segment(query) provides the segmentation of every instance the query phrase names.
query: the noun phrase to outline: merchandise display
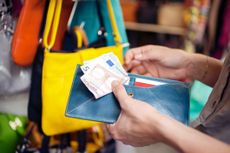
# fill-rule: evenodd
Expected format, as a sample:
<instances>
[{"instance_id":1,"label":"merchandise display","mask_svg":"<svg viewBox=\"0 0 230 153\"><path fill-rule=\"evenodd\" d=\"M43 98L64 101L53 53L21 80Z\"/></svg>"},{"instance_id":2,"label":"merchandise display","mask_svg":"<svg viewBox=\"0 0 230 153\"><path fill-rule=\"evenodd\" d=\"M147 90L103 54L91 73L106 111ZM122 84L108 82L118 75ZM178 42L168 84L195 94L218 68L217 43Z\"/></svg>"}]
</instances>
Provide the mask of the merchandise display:
<instances>
[{"instance_id":1,"label":"merchandise display","mask_svg":"<svg viewBox=\"0 0 230 153\"><path fill-rule=\"evenodd\" d=\"M185 24L187 25L189 34L188 32L187 38L185 44L185 49L190 52L195 52L198 45L198 47L202 45L204 38L205 29L208 21L207 20L208 15L210 7L210 0L187 0L186 2L186 6L187 8L184 14L184 16Z\"/></svg>"},{"instance_id":2,"label":"merchandise display","mask_svg":"<svg viewBox=\"0 0 230 153\"><path fill-rule=\"evenodd\" d=\"M214 77L218 77L209 72L212 68L217 72L220 65L214 58L224 60L230 49L230 1L226 0L166 0L162 1L142 0L0 0L0 153L51 153L55 152L76 153L173 153L164 146L150 148L146 147L137 148L123 144L138 146L144 146L141 144L153 144L147 139L150 125L162 125L160 121L155 124L153 118L159 118L169 126L163 130L169 130L173 124L168 124L167 119L179 124L176 128L184 127L190 129L197 120L201 122L198 130L206 132L206 123L200 114L205 113L207 108L213 109L213 114L217 112L225 114L225 107L215 103L210 106L205 105L210 101L209 95L215 94L215 82L208 82ZM189 59L187 53L196 53L205 54L196 59ZM217 130L212 126L209 135L219 139ZM187 61L200 68L199 72L193 71ZM229 140L221 131L219 135L225 141ZM139 136L140 142L136 144L131 142L135 142L135 136ZM182 66L174 65L179 61L184 61ZM137 123L137 127L127 128L133 123ZM181 133L177 132L173 139L179 138ZM228 88L228 83L220 88L224 90ZM204 67L195 65L198 60ZM183 66L188 65L189 73ZM177 54L179 60L173 63L169 63L177 59ZM211 56L203 60L204 55ZM199 73L200 77L193 77ZM143 131L136 132L143 127ZM167 63L172 56L173 60ZM213 130L217 136L212 135ZM169 51L175 51L174 55ZM218 120L222 117L217 115ZM152 117L147 115L153 113ZM226 127L222 125L221 130Z\"/></svg>"}]
</instances>

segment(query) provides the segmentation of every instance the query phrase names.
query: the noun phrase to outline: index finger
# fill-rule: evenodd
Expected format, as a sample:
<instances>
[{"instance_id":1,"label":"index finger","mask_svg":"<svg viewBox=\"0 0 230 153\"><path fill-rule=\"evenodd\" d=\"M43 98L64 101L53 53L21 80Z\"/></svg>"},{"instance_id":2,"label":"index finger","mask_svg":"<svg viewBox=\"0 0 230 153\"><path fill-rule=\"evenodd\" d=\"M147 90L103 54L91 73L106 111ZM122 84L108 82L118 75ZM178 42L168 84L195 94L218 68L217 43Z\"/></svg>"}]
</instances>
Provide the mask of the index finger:
<instances>
[{"instance_id":1,"label":"index finger","mask_svg":"<svg viewBox=\"0 0 230 153\"><path fill-rule=\"evenodd\" d=\"M136 59L140 59L141 56L143 56L143 53L149 50L151 50L152 45L151 47L151 45L148 45L144 46L131 49L126 53L125 60L125 64L129 64L132 60Z\"/></svg>"},{"instance_id":2,"label":"index finger","mask_svg":"<svg viewBox=\"0 0 230 153\"><path fill-rule=\"evenodd\" d=\"M135 53L136 54L140 52L141 54L141 51L140 47L139 48L135 48L131 49L126 53L125 58L125 64L129 64L135 57Z\"/></svg>"}]
</instances>

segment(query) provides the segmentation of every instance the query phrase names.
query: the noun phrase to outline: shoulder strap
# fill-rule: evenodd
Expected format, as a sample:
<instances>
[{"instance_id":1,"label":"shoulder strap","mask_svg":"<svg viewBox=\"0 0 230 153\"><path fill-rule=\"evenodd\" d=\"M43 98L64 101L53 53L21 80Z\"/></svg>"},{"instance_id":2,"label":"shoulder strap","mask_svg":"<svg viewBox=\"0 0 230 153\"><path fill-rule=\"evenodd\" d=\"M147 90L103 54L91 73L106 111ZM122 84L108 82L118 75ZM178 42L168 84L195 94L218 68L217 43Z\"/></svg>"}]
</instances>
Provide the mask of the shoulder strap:
<instances>
[{"instance_id":1,"label":"shoulder strap","mask_svg":"<svg viewBox=\"0 0 230 153\"><path fill-rule=\"evenodd\" d=\"M46 23L45 26L43 43L45 48L51 49L53 46L55 42L56 37L58 28L58 26L60 19L62 4L62 0L50 0L49 8L48 11L46 19ZM114 34L114 39L116 43L117 44L121 44L121 37L118 30L117 24L115 19L114 12L112 7L111 0L107 0L108 13L109 13L110 20ZM50 30L51 32L51 36L49 37ZM52 31L51 31L51 27L52 27Z\"/></svg>"},{"instance_id":2,"label":"shoulder strap","mask_svg":"<svg viewBox=\"0 0 230 153\"><path fill-rule=\"evenodd\" d=\"M46 19L46 21L44 33L43 43L45 48L51 49L54 45L56 38L58 27L60 19L62 4L62 0L50 0L50 2ZM51 35L49 37L49 35L51 31ZM51 29L52 27L52 31Z\"/></svg>"},{"instance_id":3,"label":"shoulder strap","mask_svg":"<svg viewBox=\"0 0 230 153\"><path fill-rule=\"evenodd\" d=\"M121 44L122 42L122 40L118 29L115 17L113 8L111 2L111 0L107 0L107 6L110 19L110 20L114 34L114 39L116 44Z\"/></svg>"}]
</instances>

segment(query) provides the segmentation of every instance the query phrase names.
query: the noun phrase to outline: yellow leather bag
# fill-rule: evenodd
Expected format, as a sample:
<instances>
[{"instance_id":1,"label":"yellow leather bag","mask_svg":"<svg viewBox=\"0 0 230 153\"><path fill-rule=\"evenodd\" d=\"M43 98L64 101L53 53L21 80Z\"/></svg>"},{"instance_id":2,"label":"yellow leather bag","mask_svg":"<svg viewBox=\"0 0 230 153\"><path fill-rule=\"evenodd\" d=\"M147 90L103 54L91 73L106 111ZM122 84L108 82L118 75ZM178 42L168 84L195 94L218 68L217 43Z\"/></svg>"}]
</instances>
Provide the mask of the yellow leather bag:
<instances>
[{"instance_id":1,"label":"yellow leather bag","mask_svg":"<svg viewBox=\"0 0 230 153\"><path fill-rule=\"evenodd\" d=\"M114 34L114 39L117 45L99 48L90 48L84 49L69 53L61 52L53 52L52 49L55 41L62 5L62 0L50 0L50 2L46 20L43 42L45 48L44 53L44 60L42 74L42 129L46 135L53 135L65 133L91 127L100 123L96 122L69 118L64 116L65 110L73 79L75 71L77 64L82 64L84 60L89 60L108 52L114 52L118 57L122 63L122 46L120 42L121 38L119 34L114 15L112 6L110 0L107 0L107 6L109 11L109 15L111 22Z\"/></svg>"}]
</instances>

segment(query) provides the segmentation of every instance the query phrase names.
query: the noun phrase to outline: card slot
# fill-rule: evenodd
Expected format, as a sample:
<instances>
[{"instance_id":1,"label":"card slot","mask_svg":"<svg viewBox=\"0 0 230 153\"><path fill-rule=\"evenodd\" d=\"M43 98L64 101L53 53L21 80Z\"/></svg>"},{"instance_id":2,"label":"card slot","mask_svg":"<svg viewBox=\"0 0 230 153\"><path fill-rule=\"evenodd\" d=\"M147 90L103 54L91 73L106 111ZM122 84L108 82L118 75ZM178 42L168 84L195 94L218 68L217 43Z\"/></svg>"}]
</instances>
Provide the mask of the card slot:
<instances>
[{"instance_id":1,"label":"card slot","mask_svg":"<svg viewBox=\"0 0 230 153\"><path fill-rule=\"evenodd\" d=\"M177 86L186 88L190 88L189 87L187 83L165 83L167 84L158 85L154 86L146 87L135 86L134 84L124 85L126 88L135 88L146 89L150 89L150 90L154 88L154 89L157 88L164 88L166 86Z\"/></svg>"},{"instance_id":2,"label":"card slot","mask_svg":"<svg viewBox=\"0 0 230 153\"><path fill-rule=\"evenodd\" d=\"M180 83L184 84L186 82L176 81L178 80L173 80L162 78L151 77L147 76L141 75L130 73L128 73L128 74L130 78L130 79L134 79L138 78L150 80L159 82L168 83L168 84L171 83L182 84Z\"/></svg>"}]
</instances>

